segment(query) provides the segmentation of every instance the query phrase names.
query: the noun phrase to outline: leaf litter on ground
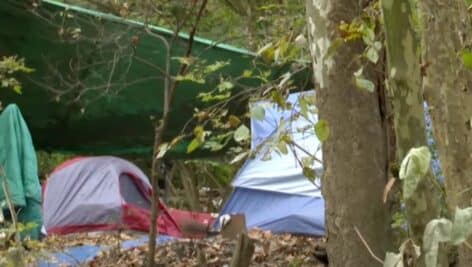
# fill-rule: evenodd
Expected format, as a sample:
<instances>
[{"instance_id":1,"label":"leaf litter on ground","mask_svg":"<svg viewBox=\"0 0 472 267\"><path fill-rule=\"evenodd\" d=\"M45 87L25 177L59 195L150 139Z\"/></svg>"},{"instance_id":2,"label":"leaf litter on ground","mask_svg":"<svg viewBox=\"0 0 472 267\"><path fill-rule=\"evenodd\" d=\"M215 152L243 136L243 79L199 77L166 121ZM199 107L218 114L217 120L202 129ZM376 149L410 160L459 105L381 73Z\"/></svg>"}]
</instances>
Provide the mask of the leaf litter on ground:
<instances>
[{"instance_id":1,"label":"leaf litter on ground","mask_svg":"<svg viewBox=\"0 0 472 267\"><path fill-rule=\"evenodd\" d=\"M274 234L270 232L256 229L248 232L248 236L255 241L255 250L251 262L251 266L261 267L276 266L295 266L299 267L306 266L322 267L327 266L315 256L317 252L324 250L326 240L322 238L309 237L286 234ZM176 267L199 266L218 267L229 266L236 244L237 240L226 239L219 235L203 239L181 239L159 245L156 250L156 266L171 266ZM128 266L143 266L147 253L147 245L126 249L119 248L118 243L123 241L138 238L134 232L105 232L94 234L78 234L48 237L45 242L48 251L59 251L69 247L83 245L97 245L108 246L112 249L104 250L86 266L111 266L115 267Z\"/></svg>"}]
</instances>

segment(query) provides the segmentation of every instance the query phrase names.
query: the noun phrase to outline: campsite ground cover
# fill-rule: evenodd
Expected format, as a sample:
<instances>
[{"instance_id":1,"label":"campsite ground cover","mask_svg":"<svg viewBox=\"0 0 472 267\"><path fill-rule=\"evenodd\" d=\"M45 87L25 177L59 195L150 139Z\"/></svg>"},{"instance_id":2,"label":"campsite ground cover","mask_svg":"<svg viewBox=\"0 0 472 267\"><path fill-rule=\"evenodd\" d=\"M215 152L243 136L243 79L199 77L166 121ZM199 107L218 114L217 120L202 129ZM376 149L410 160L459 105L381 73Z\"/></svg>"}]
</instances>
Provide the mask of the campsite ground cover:
<instances>
[{"instance_id":1,"label":"campsite ground cover","mask_svg":"<svg viewBox=\"0 0 472 267\"><path fill-rule=\"evenodd\" d=\"M46 237L43 241L44 249L50 252L59 252L71 247L89 245L98 245L103 246L114 247L120 244L120 242L139 238L143 234L129 231L123 231L119 232L115 231L116 232L102 232L82 233L63 235L50 235Z\"/></svg>"},{"instance_id":2,"label":"campsite ground cover","mask_svg":"<svg viewBox=\"0 0 472 267\"><path fill-rule=\"evenodd\" d=\"M323 250L325 240L321 238L303 237L291 235L276 235L266 231L252 230L248 234L255 242L255 250L252 260L252 266L309 266L322 267L327 266L315 257L315 252ZM156 251L156 258L157 266L172 266L176 267L191 266L229 266L235 246L237 241L216 236L211 238L196 240L184 239L166 243L158 247ZM103 252L89 263L88 266L142 266L147 252L146 245L125 250L108 250ZM63 249L69 245L104 243L111 245L118 243L118 238L131 238L130 234L122 232L121 236L117 234L83 235L56 237L51 238L51 248Z\"/></svg>"}]
</instances>

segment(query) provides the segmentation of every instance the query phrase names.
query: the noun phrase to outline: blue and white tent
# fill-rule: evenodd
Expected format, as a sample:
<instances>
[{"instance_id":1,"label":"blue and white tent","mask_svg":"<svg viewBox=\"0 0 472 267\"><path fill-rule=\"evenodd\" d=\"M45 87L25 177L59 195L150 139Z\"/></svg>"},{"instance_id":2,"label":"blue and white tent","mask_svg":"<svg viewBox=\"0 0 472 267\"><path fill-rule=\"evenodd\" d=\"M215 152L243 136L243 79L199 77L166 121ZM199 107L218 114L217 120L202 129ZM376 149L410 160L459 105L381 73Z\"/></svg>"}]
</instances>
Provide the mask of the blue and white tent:
<instances>
[{"instance_id":1,"label":"blue and white tent","mask_svg":"<svg viewBox=\"0 0 472 267\"><path fill-rule=\"evenodd\" d=\"M263 107L265 111L265 116L263 120L252 118L251 123L251 148L256 152L254 157L247 160L237 174L232 183L234 189L232 194L219 214L232 214L241 213L245 214L247 227L269 230L275 233L285 233L302 234L319 236L324 235L324 201L321 195L319 183L313 183L303 175L303 168L299 162L309 154L314 155L321 161L321 150L320 143L315 134L313 124L316 120L316 116L310 115L308 119L300 115L300 107L299 102L302 98L313 97L314 92L292 93L287 100L293 105L290 110L282 110L275 104L264 101L253 103L251 109ZM291 146L286 155L275 149L277 136L288 132L297 146ZM322 165L317 160L313 166L315 170L321 171Z\"/></svg>"},{"instance_id":2,"label":"blue and white tent","mask_svg":"<svg viewBox=\"0 0 472 267\"><path fill-rule=\"evenodd\" d=\"M314 92L296 93L289 95L288 102L292 103L293 108L289 110L280 110L276 104L263 101L254 103L251 108L264 107L266 117L262 120L251 118L251 149L257 152L255 157L247 160L237 174L232 183L234 189L232 194L219 214L234 214L241 213L245 214L248 228L258 228L278 233L290 233L320 236L325 234L325 214L324 201L321 195L319 184L315 185L304 176L298 160L306 156L305 151L316 156L320 161L315 162L314 167L318 172L322 171L320 143L313 130L317 117L312 113L308 120L299 115L301 110L300 99L307 96L313 96ZM301 146L286 154L278 153L272 149L276 146L275 142L281 131L289 132L295 143ZM431 149L433 153L431 164L434 174L440 182L444 181L438 157L435 150ZM430 148L435 146L432 131L432 126L427 106L425 102L425 117L428 141ZM304 131L299 129L308 129L311 131Z\"/></svg>"}]
</instances>

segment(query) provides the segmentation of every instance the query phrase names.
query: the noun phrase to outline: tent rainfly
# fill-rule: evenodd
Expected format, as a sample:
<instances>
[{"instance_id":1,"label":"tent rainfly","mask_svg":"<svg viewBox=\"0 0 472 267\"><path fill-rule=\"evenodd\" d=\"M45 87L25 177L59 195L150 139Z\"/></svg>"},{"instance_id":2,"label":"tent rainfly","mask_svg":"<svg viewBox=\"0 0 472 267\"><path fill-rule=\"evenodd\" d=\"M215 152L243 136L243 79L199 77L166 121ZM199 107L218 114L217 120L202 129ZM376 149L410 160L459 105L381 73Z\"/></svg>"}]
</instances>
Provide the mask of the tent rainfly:
<instances>
[{"instance_id":1,"label":"tent rainfly","mask_svg":"<svg viewBox=\"0 0 472 267\"><path fill-rule=\"evenodd\" d=\"M314 97L313 92L308 92L296 93L289 95L288 102L292 103L293 109L280 111L276 105L268 102L257 102L251 107L262 106L265 111L265 118L261 120L251 119L252 137L252 148L257 152L255 157L248 160L238 172L232 183L234 189L232 194L227 201L220 214L234 214L245 213L247 228L258 228L278 233L290 233L320 236L324 234L324 202L318 185L311 182L303 174L303 168L298 161L307 156L306 151L321 160L320 143L315 134L312 126L317 118L311 114L309 120L300 115L300 109L299 100L303 97ZM294 142L302 148L293 148L286 154L281 153L274 150L276 138L280 131L290 133ZM315 162L314 168L318 173L322 168L321 163Z\"/></svg>"},{"instance_id":2,"label":"tent rainfly","mask_svg":"<svg viewBox=\"0 0 472 267\"><path fill-rule=\"evenodd\" d=\"M75 154L118 155L137 153L148 155L152 152L154 121L162 117L164 102L164 75L159 71L166 69L166 47L162 40L153 36L158 34L172 45L171 58L186 56L189 39L189 35L182 32L178 36L170 29L149 25L150 35L142 22L127 19L66 3L72 1L46 0L32 2L25 0L1 0L0 5L0 25L11 25L0 30L0 56L16 56L25 58L25 64L36 71L25 75L17 75L23 86L22 94L18 95L11 90L0 90L0 98L4 104L15 103L20 107L32 133L34 143L38 149L71 152ZM180 81L177 85L164 138L169 141L181 133L182 129L193 116L195 106L200 109L213 104L199 101L198 94L216 89L222 77L240 77L243 70L252 70L255 62L260 71L270 71L272 80L287 72L291 64L264 67L255 53L221 43L217 40L208 40L195 36L192 46L192 55L209 64L229 62L226 66L206 76L204 84L188 81ZM262 80L243 76L231 90L234 94L246 87L262 86ZM167 153L167 157L187 158L187 141L183 140ZM308 70L294 74L296 85L301 88L312 80L312 71ZM172 76L177 75L180 65L177 60L171 60L170 72ZM246 110L240 110L240 102L229 105L233 114L242 114ZM207 156L215 153L208 150L199 149L190 156ZM139 36L139 44L133 48L130 41ZM69 32L79 33L75 39ZM123 121L128 122L124 128Z\"/></svg>"}]
</instances>

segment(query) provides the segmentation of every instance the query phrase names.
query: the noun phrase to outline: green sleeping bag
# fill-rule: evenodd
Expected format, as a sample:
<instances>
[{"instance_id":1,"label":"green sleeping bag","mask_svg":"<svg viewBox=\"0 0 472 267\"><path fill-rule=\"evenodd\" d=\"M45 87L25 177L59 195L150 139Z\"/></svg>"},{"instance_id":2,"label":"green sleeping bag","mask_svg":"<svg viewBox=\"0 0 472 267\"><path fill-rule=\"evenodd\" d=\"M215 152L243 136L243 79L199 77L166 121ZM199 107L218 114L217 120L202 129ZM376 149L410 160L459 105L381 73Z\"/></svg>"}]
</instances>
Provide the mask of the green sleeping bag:
<instances>
[{"instance_id":1,"label":"green sleeping bag","mask_svg":"<svg viewBox=\"0 0 472 267\"><path fill-rule=\"evenodd\" d=\"M41 187L39 181L37 159L31 136L28 128L17 105L11 104L6 107L0 115L0 164L3 168L4 174L0 179L0 183L6 178L11 199L15 207L19 222L25 225L33 222L35 226L20 233L22 237L28 236L32 239L38 239L40 235L40 230L43 223L41 208ZM5 204L6 201L4 191L0 185L0 203ZM5 214L10 214L6 205L2 205Z\"/></svg>"}]
</instances>

